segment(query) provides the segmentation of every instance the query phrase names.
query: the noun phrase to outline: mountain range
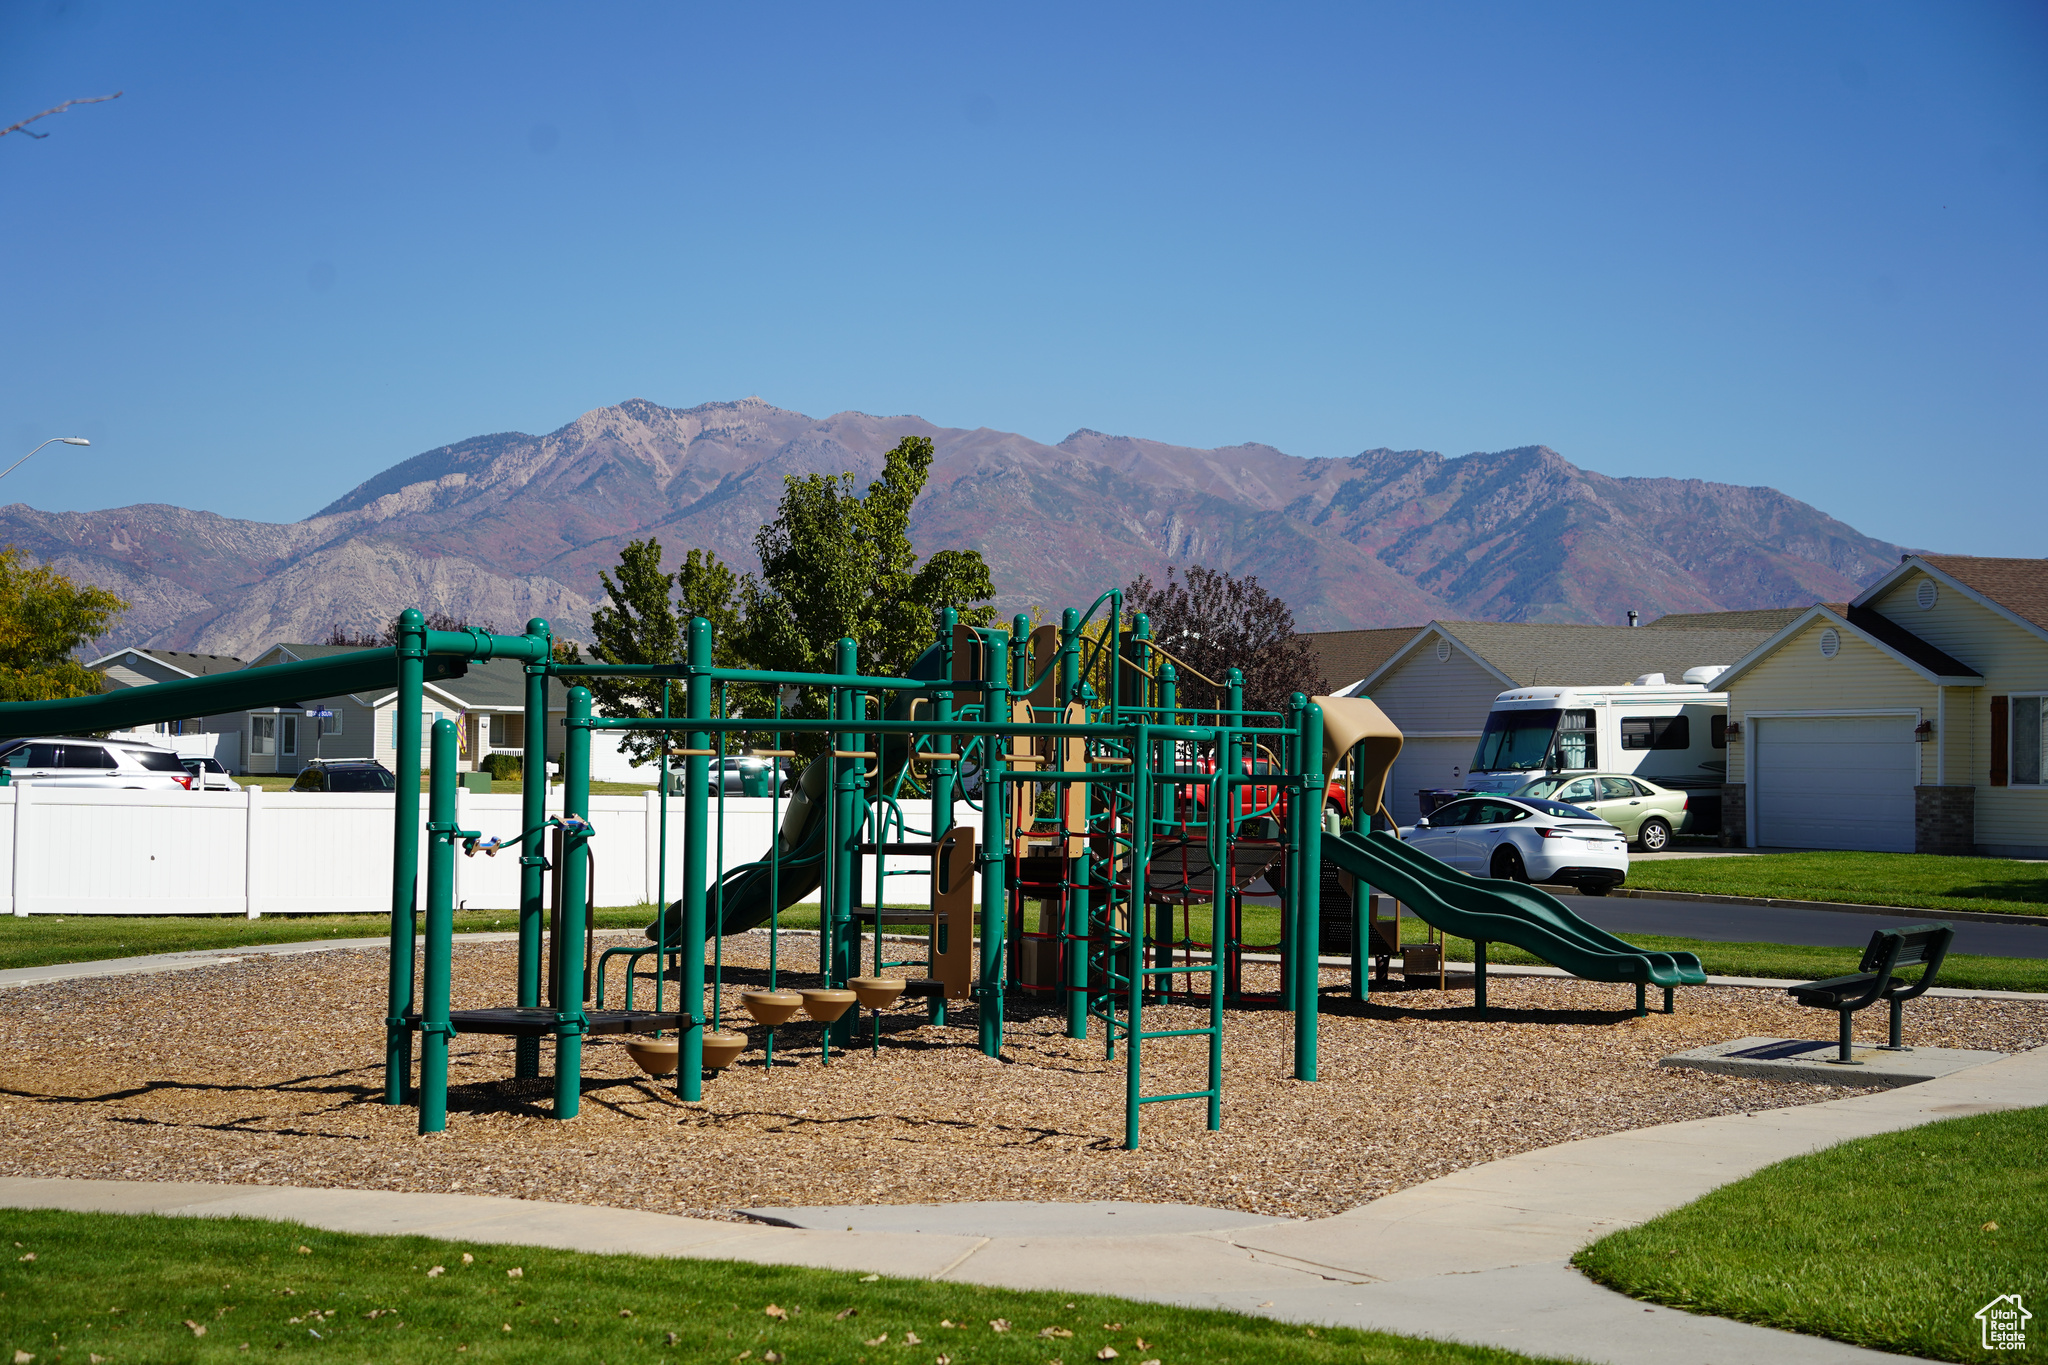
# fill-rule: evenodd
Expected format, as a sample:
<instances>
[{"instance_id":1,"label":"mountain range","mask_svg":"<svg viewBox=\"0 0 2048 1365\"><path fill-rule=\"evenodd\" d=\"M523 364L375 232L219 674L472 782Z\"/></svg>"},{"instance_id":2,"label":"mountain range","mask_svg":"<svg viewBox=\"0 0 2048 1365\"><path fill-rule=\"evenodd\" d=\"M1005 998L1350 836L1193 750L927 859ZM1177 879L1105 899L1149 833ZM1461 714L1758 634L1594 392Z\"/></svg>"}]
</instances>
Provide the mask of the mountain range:
<instances>
[{"instance_id":1,"label":"mountain range","mask_svg":"<svg viewBox=\"0 0 2048 1365\"><path fill-rule=\"evenodd\" d=\"M566 638L586 638L598 577L629 539L657 536L672 563L700 545L750 570L756 529L772 516L787 474L850 472L864 483L903 436L930 436L938 453L911 526L917 549L977 548L989 562L1003 611L1088 604L1101 590L1194 563L1251 575L1292 606L1304 631L1419 624L1432 618L1619 623L1625 615L1758 608L1847 599L1903 552L1773 489L1669 478L1617 478L1581 469L1543 445L1461 456L1376 448L1342 459L1301 458L1258 443L1203 450L1082 429L1053 446L1000 430L941 428L914 416L808 416L752 398L676 410L638 399L591 411L546 436L500 432L436 448L391 466L301 522L274 525L156 503L78 514L0 507L0 537L69 575L117 591L133 604L108 642L249 656L275 642L323 639L332 627L371 632L408 604L516 631L530 615L547 617Z\"/></svg>"}]
</instances>

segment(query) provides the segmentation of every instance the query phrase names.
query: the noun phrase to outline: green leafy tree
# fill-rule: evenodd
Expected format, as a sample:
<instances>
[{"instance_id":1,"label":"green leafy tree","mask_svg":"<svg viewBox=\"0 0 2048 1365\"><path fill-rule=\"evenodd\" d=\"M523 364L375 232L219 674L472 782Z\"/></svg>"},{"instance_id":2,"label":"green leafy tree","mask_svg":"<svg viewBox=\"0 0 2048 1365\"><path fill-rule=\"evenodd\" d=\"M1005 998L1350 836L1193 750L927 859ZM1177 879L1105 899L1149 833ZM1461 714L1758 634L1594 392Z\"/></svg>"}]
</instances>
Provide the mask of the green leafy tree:
<instances>
[{"instance_id":1,"label":"green leafy tree","mask_svg":"<svg viewBox=\"0 0 2048 1365\"><path fill-rule=\"evenodd\" d=\"M599 576L609 602L593 610L591 658L600 663L642 665L680 662L685 638L673 598L677 575L661 570L661 544L651 537L644 541L630 541L624 548L615 574L601 572ZM579 680L592 691L597 710L608 716L644 717L661 715L663 683L657 680L597 677ZM661 752L662 740L659 734L627 733L620 746L636 763L649 761ZM672 712L680 701L679 689L669 687Z\"/></svg>"},{"instance_id":2,"label":"green leafy tree","mask_svg":"<svg viewBox=\"0 0 2048 1365\"><path fill-rule=\"evenodd\" d=\"M860 494L851 474L789 476L775 521L762 527L755 540L763 571L741 583L748 655L754 667L782 671L832 672L837 639L850 637L859 643L858 668L867 675L900 675L933 640L935 615L946 606L960 609L962 621L982 625L994 620L992 578L979 554L971 550L940 550L919 563L910 538L910 515L934 460L934 444L925 437L907 437L887 453L881 474ZM806 695L795 714L821 715L818 698Z\"/></svg>"},{"instance_id":3,"label":"green leafy tree","mask_svg":"<svg viewBox=\"0 0 2048 1365\"><path fill-rule=\"evenodd\" d=\"M881 475L862 493L851 475L789 477L775 518L755 537L763 572L742 576L707 550L691 549L677 571L663 572L660 545L652 539L628 543L615 573L600 574L608 602L593 612L591 656L600 662L641 664L685 661L688 620L699 615L713 623L715 664L786 671L831 672L837 639L847 635L859 642L859 667L863 673L901 674L932 641L936 613L949 605L974 625L992 621L992 582L985 564L974 551L939 551L920 562L909 538L910 515L935 455L930 439L912 437L888 452ZM589 679L595 701L608 716L660 715L661 685L628 679ZM724 695L728 715L766 718L775 712L775 689L734 687ZM659 756L660 737L633 735L622 745L638 762ZM784 714L821 715L817 697L805 696ZM736 746L761 743L769 731L731 737ZM670 715L683 709L682 688L670 692ZM809 754L822 740L784 740Z\"/></svg>"},{"instance_id":4,"label":"green leafy tree","mask_svg":"<svg viewBox=\"0 0 2048 1365\"><path fill-rule=\"evenodd\" d=\"M614 664L686 663L689 619L700 615L711 621L714 631L714 664L734 667L742 657L743 623L737 604L741 578L711 551L691 548L678 571L663 572L661 544L653 538L627 543L615 574L599 573L608 601L593 612L591 659ZM584 679L600 712L612 716L654 717L662 713L663 684L658 680L599 678ZM627 734L620 746L637 764L656 760L662 749L660 734ZM685 704L684 684L678 679L669 685L669 714L680 714ZM580 653L561 656L564 662L581 662Z\"/></svg>"},{"instance_id":5,"label":"green leafy tree","mask_svg":"<svg viewBox=\"0 0 2048 1365\"><path fill-rule=\"evenodd\" d=\"M105 633L114 616L130 604L113 593L91 585L81 585L46 567L29 565L20 551L10 546L0 550L0 701L37 701L98 694L104 679L70 657L77 648Z\"/></svg>"}]
</instances>

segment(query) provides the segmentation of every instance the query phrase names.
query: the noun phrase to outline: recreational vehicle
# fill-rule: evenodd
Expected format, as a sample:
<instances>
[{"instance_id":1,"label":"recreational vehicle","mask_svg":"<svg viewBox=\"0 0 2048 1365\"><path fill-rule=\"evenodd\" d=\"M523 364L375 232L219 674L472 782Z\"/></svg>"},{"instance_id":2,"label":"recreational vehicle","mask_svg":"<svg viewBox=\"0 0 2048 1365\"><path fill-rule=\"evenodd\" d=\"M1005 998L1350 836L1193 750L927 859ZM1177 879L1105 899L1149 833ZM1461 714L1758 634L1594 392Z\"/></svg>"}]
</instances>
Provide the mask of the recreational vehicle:
<instances>
[{"instance_id":1,"label":"recreational vehicle","mask_svg":"<svg viewBox=\"0 0 2048 1365\"><path fill-rule=\"evenodd\" d=\"M1506 793L1548 773L1591 771L1638 776L1665 787L1699 793L1692 803L1710 828L1718 822L1719 790L1726 776L1727 696L1708 691L1705 683L1726 669L1710 666L1688 670L1683 683L1669 684L1657 673L1620 687L1527 687L1500 693L1493 703L1463 787L1470 791Z\"/></svg>"}]
</instances>

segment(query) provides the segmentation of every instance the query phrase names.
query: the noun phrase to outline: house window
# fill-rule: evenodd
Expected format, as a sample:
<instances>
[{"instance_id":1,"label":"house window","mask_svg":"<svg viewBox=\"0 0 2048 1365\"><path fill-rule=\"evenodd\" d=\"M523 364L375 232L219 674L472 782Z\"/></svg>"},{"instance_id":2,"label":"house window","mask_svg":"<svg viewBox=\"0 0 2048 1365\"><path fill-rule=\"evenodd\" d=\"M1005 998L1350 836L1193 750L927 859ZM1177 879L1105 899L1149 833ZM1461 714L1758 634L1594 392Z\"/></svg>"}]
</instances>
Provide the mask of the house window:
<instances>
[{"instance_id":1,"label":"house window","mask_svg":"<svg viewBox=\"0 0 2048 1365\"><path fill-rule=\"evenodd\" d=\"M2012 785L2043 786L2043 750L2048 747L2048 698L2037 695L2010 697L2009 748L2009 780Z\"/></svg>"},{"instance_id":2,"label":"house window","mask_svg":"<svg viewBox=\"0 0 2048 1365\"><path fill-rule=\"evenodd\" d=\"M430 749L433 724L444 717L444 712L437 710L430 712L423 711L421 717L420 746L422 750Z\"/></svg>"},{"instance_id":3,"label":"house window","mask_svg":"<svg viewBox=\"0 0 2048 1365\"><path fill-rule=\"evenodd\" d=\"M1690 747L1688 716L1681 715L1670 717L1624 718L1621 722L1621 745L1624 750L1682 750Z\"/></svg>"},{"instance_id":4,"label":"house window","mask_svg":"<svg viewBox=\"0 0 2048 1365\"><path fill-rule=\"evenodd\" d=\"M280 756L295 756L298 751L298 716L282 716L278 718L280 725L280 744L278 752Z\"/></svg>"},{"instance_id":5,"label":"house window","mask_svg":"<svg viewBox=\"0 0 2048 1365\"><path fill-rule=\"evenodd\" d=\"M494 714L489 717L489 746L495 749L517 747L521 742L520 723L524 718L505 714Z\"/></svg>"},{"instance_id":6,"label":"house window","mask_svg":"<svg viewBox=\"0 0 2048 1365\"><path fill-rule=\"evenodd\" d=\"M253 716L251 720L251 740L250 751L252 756L273 756L276 752L276 728L277 716Z\"/></svg>"},{"instance_id":7,"label":"house window","mask_svg":"<svg viewBox=\"0 0 2048 1365\"><path fill-rule=\"evenodd\" d=\"M320 718L319 735L324 736L332 736L341 734L343 717L340 709L335 707L332 715Z\"/></svg>"},{"instance_id":8,"label":"house window","mask_svg":"<svg viewBox=\"0 0 2048 1365\"><path fill-rule=\"evenodd\" d=\"M1727 749L1728 719L1726 715L1715 715L1710 718L1710 734L1711 746L1715 749Z\"/></svg>"}]
</instances>

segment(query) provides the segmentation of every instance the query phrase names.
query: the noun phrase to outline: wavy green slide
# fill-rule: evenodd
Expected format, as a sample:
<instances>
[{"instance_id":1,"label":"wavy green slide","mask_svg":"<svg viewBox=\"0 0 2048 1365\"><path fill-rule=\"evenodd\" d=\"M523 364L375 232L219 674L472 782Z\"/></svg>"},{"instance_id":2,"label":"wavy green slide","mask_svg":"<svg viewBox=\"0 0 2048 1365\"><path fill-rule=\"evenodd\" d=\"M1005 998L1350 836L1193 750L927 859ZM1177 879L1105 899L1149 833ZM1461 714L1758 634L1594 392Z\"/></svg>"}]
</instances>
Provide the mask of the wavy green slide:
<instances>
[{"instance_id":1,"label":"wavy green slide","mask_svg":"<svg viewBox=\"0 0 2048 1365\"><path fill-rule=\"evenodd\" d=\"M1642 950L1582 919L1551 894L1514 881L1475 878L1405 844L1388 831L1366 834L1325 835L1321 843L1324 857L1368 885L1390 894L1442 932L1474 940L1509 943L1585 980L1670 986L1705 983L1706 976L1696 955Z\"/></svg>"},{"instance_id":2,"label":"wavy green slide","mask_svg":"<svg viewBox=\"0 0 2048 1365\"><path fill-rule=\"evenodd\" d=\"M777 841L780 865L771 873L768 851L758 861L731 868L708 888L706 933L737 934L768 920L773 910L787 909L819 888L826 851L832 759L822 755L809 763L786 802ZM888 735L880 746L878 786L891 780L909 760L913 742L908 735ZM945 676L944 650L936 644L924 652L903 675L911 680L931 681ZM671 941L681 930L683 904L678 899L645 931L649 941ZM909 718L911 702L919 693L893 692L883 718L897 720Z\"/></svg>"}]
</instances>

